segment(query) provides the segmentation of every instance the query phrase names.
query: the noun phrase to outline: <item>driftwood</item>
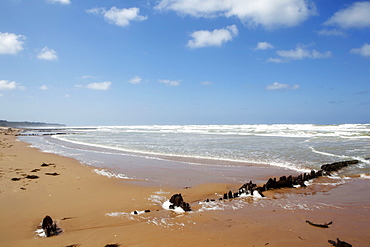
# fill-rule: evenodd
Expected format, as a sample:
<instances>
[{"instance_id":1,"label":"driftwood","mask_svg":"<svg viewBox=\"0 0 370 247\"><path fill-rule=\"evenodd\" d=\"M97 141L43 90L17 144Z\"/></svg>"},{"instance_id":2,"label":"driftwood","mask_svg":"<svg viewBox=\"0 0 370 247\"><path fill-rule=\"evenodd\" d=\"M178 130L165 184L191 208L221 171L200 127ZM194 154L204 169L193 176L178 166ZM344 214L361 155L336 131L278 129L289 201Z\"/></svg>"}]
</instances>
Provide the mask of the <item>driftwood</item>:
<instances>
[{"instance_id":1,"label":"driftwood","mask_svg":"<svg viewBox=\"0 0 370 247\"><path fill-rule=\"evenodd\" d=\"M339 240L339 238L337 238L337 242L336 242L333 240L328 240L329 243L336 247L352 247L352 245L344 241Z\"/></svg>"},{"instance_id":2,"label":"driftwood","mask_svg":"<svg viewBox=\"0 0 370 247\"><path fill-rule=\"evenodd\" d=\"M307 223L313 226L323 228L329 228L329 224L330 226L333 222L332 221L328 223L320 224L313 223L307 220L306 223Z\"/></svg>"}]
</instances>

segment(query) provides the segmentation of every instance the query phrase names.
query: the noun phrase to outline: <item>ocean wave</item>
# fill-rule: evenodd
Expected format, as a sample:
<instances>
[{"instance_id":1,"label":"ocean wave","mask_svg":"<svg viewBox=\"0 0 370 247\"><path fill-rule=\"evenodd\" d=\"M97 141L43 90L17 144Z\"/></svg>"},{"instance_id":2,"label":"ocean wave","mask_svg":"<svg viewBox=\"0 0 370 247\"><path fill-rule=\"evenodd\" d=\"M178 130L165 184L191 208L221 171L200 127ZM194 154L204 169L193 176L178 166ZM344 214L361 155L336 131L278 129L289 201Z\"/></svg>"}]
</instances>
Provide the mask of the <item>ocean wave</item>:
<instances>
[{"instance_id":1,"label":"ocean wave","mask_svg":"<svg viewBox=\"0 0 370 247\"><path fill-rule=\"evenodd\" d=\"M99 175L105 176L109 178L127 179L132 179L134 178L130 178L124 174L120 173L118 173L110 172L104 169L93 169L93 171Z\"/></svg>"},{"instance_id":2,"label":"ocean wave","mask_svg":"<svg viewBox=\"0 0 370 247\"><path fill-rule=\"evenodd\" d=\"M333 136L347 138L370 138L370 124L352 124L330 125L298 124L274 124L270 125L262 124L258 124L254 125L147 125L125 126L105 126L83 127L79 128L73 127L69 128L74 130L103 132L105 131L114 132L159 133L179 133L200 134L223 135L255 135L268 136L291 137L324 137Z\"/></svg>"}]
</instances>

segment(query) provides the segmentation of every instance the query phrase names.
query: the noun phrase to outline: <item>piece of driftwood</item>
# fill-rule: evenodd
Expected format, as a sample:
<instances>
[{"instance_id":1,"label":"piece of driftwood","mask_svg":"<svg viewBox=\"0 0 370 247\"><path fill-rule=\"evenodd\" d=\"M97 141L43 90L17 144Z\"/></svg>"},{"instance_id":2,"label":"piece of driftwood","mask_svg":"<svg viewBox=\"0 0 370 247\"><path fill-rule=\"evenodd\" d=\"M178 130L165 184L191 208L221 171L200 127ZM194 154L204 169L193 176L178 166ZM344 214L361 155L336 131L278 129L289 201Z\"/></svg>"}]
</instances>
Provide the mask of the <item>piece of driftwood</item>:
<instances>
[{"instance_id":1,"label":"piece of driftwood","mask_svg":"<svg viewBox=\"0 0 370 247\"><path fill-rule=\"evenodd\" d=\"M352 245L344 241L339 240L339 238L337 238L337 242L336 242L332 240L328 240L329 243L336 247L352 247Z\"/></svg>"},{"instance_id":2,"label":"piece of driftwood","mask_svg":"<svg viewBox=\"0 0 370 247\"><path fill-rule=\"evenodd\" d=\"M328 223L320 224L313 223L307 220L306 223L307 223L313 226L318 227L325 228L329 228L329 224L330 226L333 222L332 221Z\"/></svg>"}]
</instances>

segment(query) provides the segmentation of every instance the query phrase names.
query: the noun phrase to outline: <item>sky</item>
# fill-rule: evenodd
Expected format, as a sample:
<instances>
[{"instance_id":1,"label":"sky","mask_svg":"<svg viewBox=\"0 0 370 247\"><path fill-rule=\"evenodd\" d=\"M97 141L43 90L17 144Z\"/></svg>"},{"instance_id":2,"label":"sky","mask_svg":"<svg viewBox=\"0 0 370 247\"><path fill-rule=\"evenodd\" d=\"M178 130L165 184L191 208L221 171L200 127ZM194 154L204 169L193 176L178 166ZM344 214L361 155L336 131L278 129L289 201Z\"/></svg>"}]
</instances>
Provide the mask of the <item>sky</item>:
<instances>
[{"instance_id":1,"label":"sky","mask_svg":"<svg viewBox=\"0 0 370 247\"><path fill-rule=\"evenodd\" d=\"M0 0L0 119L11 121L26 121L60 123L72 126L177 124L317 124L370 123L370 1L326 0L103 0Z\"/></svg>"}]
</instances>

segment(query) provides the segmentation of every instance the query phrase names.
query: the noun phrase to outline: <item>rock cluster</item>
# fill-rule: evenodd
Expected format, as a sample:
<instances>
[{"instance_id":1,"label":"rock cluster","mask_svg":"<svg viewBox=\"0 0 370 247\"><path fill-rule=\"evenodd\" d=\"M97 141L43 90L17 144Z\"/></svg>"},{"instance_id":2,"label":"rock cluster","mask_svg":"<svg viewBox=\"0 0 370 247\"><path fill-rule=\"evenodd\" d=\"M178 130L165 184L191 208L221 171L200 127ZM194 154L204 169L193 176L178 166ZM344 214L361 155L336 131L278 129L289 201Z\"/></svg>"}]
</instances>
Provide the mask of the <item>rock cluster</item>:
<instances>
[{"instance_id":1,"label":"rock cluster","mask_svg":"<svg viewBox=\"0 0 370 247\"><path fill-rule=\"evenodd\" d=\"M356 164L360 162L357 160L349 160L351 161L334 162L336 163L322 165L321 168L323 171L330 172L337 171L343 168L348 166L349 165Z\"/></svg>"},{"instance_id":2,"label":"rock cluster","mask_svg":"<svg viewBox=\"0 0 370 247\"><path fill-rule=\"evenodd\" d=\"M175 194L170 198L169 202L172 204L168 207L171 209L175 209L175 207L181 207L185 212L190 211L191 211L190 205L188 203L184 202L183 198L181 194Z\"/></svg>"},{"instance_id":3,"label":"rock cluster","mask_svg":"<svg viewBox=\"0 0 370 247\"><path fill-rule=\"evenodd\" d=\"M278 179L276 178L269 178L267 182L262 186L258 186L251 181L248 183L244 184L234 193L230 191L224 194L219 200L223 200L236 198L243 194L249 195L254 195L254 192L257 192L261 197L265 197L262 192L272 189L289 188L293 188L296 186L306 187L304 182L323 176L329 176L331 172L339 170L350 165L359 163L359 160L348 160L350 161L345 161L322 165L320 170L317 171L313 170L308 173L304 173L297 176L283 176ZM212 199L207 199L206 202L215 201Z\"/></svg>"}]
</instances>

